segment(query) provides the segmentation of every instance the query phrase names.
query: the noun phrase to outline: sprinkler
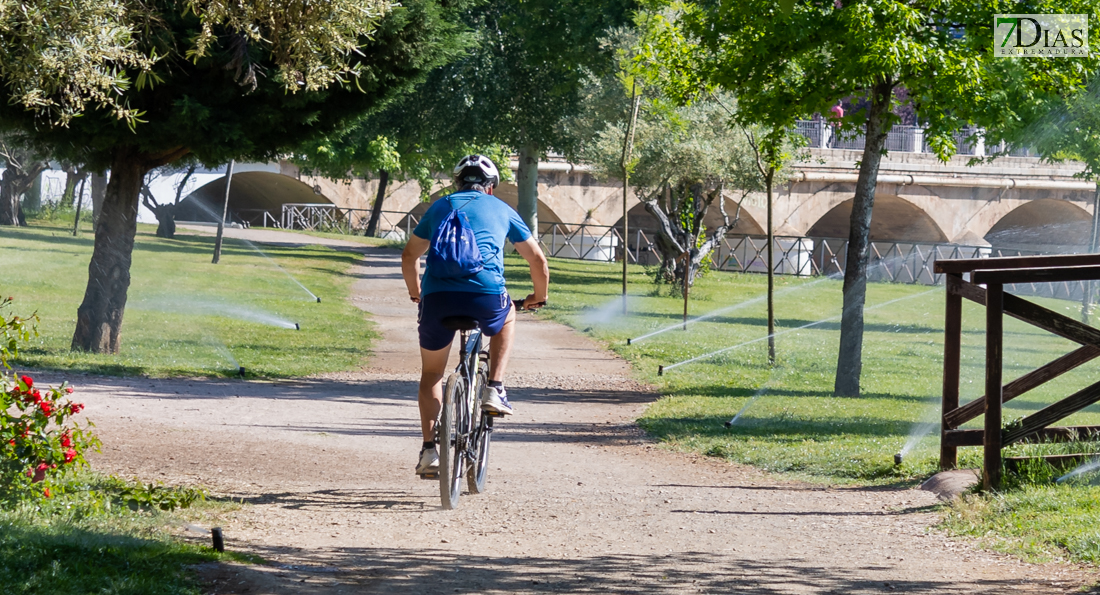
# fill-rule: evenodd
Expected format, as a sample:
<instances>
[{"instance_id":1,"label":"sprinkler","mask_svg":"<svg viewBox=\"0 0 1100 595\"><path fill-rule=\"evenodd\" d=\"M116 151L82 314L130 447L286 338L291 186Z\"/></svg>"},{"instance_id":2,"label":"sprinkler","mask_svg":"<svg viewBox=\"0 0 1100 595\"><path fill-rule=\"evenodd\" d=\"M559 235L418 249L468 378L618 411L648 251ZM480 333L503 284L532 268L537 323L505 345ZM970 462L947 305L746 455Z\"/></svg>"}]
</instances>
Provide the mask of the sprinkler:
<instances>
[{"instance_id":1,"label":"sprinkler","mask_svg":"<svg viewBox=\"0 0 1100 595\"><path fill-rule=\"evenodd\" d=\"M628 346L631 345L632 341L631 337L626 340L626 343Z\"/></svg>"},{"instance_id":2,"label":"sprinkler","mask_svg":"<svg viewBox=\"0 0 1100 595\"><path fill-rule=\"evenodd\" d=\"M894 462L895 466L899 466L902 464L903 460L903 454L901 453L896 453L894 456Z\"/></svg>"},{"instance_id":3,"label":"sprinkler","mask_svg":"<svg viewBox=\"0 0 1100 595\"><path fill-rule=\"evenodd\" d=\"M317 303L321 303L321 299L320 297L316 297L316 301Z\"/></svg>"},{"instance_id":4,"label":"sprinkler","mask_svg":"<svg viewBox=\"0 0 1100 595\"><path fill-rule=\"evenodd\" d=\"M300 326L299 323L294 323L294 327L296 330L300 330Z\"/></svg>"},{"instance_id":5,"label":"sprinkler","mask_svg":"<svg viewBox=\"0 0 1100 595\"><path fill-rule=\"evenodd\" d=\"M245 367L239 365L238 370L238 374L240 377L244 377L246 375L246 371Z\"/></svg>"},{"instance_id":6,"label":"sprinkler","mask_svg":"<svg viewBox=\"0 0 1100 595\"><path fill-rule=\"evenodd\" d=\"M733 422L731 421L727 421L723 423L726 428L729 428L733 426Z\"/></svg>"},{"instance_id":7,"label":"sprinkler","mask_svg":"<svg viewBox=\"0 0 1100 595\"><path fill-rule=\"evenodd\" d=\"M663 365L659 365L658 368L658 376L663 376L664 368L664 366Z\"/></svg>"}]
</instances>

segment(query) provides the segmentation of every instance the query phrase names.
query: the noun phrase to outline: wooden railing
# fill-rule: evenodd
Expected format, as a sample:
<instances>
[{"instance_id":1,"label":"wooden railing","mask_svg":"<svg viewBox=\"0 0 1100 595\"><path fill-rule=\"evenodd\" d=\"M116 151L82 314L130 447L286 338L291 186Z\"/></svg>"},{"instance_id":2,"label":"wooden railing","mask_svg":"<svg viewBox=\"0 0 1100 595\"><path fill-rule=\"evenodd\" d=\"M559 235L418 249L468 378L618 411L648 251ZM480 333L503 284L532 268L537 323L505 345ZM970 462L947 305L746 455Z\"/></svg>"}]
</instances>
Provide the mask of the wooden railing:
<instances>
[{"instance_id":1,"label":"wooden railing","mask_svg":"<svg viewBox=\"0 0 1100 595\"><path fill-rule=\"evenodd\" d=\"M1090 282L1100 279L1100 255L1034 256L979 259L937 260L934 272L946 275L946 301L940 467L947 470L957 465L957 448L968 446L984 447L983 487L996 490L1002 481L1002 448L1024 440L1063 441L1100 433L1100 426L1049 427L1054 423L1100 400L1100 382L1093 384L1006 427L1002 427L1002 409L1004 403L1100 356L1100 330L1007 292L1005 286L1011 284ZM1003 385L1003 319L1005 314L1082 346L1008 383ZM985 306L986 328L985 395L960 407L961 343L962 302L964 298ZM984 414L984 429L960 429L960 425Z\"/></svg>"}]
</instances>

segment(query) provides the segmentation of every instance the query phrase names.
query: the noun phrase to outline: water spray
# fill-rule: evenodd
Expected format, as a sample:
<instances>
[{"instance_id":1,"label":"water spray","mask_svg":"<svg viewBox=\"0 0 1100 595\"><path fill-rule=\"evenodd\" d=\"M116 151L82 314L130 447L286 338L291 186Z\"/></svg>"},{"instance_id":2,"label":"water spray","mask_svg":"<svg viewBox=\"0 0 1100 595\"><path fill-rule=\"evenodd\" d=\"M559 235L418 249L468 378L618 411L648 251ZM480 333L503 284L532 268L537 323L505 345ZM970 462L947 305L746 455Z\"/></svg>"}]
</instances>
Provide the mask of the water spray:
<instances>
[{"instance_id":1,"label":"water spray","mask_svg":"<svg viewBox=\"0 0 1100 595\"><path fill-rule=\"evenodd\" d=\"M665 366L660 366L659 375L665 369L669 370L687 364L706 359L748 345L768 340L770 338L810 328L841 319L843 314L824 319L747 341ZM938 287L927 291L890 300L865 309L865 312L891 305L898 302L923 296L943 289Z\"/></svg>"}]
</instances>

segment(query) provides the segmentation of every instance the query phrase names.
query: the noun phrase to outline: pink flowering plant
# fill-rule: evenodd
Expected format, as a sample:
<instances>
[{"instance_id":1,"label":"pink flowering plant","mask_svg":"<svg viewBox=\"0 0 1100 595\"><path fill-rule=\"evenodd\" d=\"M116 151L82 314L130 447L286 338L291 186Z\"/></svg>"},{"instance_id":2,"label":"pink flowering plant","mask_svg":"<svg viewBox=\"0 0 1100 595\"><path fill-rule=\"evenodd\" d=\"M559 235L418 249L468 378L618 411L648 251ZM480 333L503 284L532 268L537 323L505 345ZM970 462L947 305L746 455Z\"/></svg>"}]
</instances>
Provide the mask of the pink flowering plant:
<instances>
[{"instance_id":1,"label":"pink flowering plant","mask_svg":"<svg viewBox=\"0 0 1100 595\"><path fill-rule=\"evenodd\" d=\"M30 497L52 497L59 486L52 480L74 468L86 465L84 454L89 448L98 448L99 440L88 431L92 424L87 421L83 427L72 420L80 412L84 406L70 399L74 389L65 382L59 387L40 387L27 375L14 375L9 362L18 356L20 345L37 335L37 314L24 319L9 313L13 299L9 298L0 299L0 502L9 502Z\"/></svg>"}]
</instances>

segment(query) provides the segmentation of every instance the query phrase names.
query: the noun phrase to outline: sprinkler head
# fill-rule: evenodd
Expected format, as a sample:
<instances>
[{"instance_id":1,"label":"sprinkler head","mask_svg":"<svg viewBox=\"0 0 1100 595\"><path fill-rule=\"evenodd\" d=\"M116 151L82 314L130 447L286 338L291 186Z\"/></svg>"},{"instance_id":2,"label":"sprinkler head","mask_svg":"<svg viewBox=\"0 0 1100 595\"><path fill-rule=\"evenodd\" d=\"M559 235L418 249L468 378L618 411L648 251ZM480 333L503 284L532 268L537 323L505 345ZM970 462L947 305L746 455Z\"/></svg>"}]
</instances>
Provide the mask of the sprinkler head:
<instances>
[{"instance_id":1,"label":"sprinkler head","mask_svg":"<svg viewBox=\"0 0 1100 595\"><path fill-rule=\"evenodd\" d=\"M631 345L632 339L630 338L629 337L626 341L626 343L628 346Z\"/></svg>"},{"instance_id":2,"label":"sprinkler head","mask_svg":"<svg viewBox=\"0 0 1100 595\"><path fill-rule=\"evenodd\" d=\"M295 330L300 330L300 326L299 323L295 323L294 326Z\"/></svg>"},{"instance_id":3,"label":"sprinkler head","mask_svg":"<svg viewBox=\"0 0 1100 595\"><path fill-rule=\"evenodd\" d=\"M316 301L317 303L321 303L321 299L320 297L316 297Z\"/></svg>"},{"instance_id":4,"label":"sprinkler head","mask_svg":"<svg viewBox=\"0 0 1100 595\"><path fill-rule=\"evenodd\" d=\"M894 456L894 462L895 466L899 466L901 465L903 461L903 457L902 453L896 453Z\"/></svg>"},{"instance_id":5,"label":"sprinkler head","mask_svg":"<svg viewBox=\"0 0 1100 595\"><path fill-rule=\"evenodd\" d=\"M732 421L728 421L724 422L724 427L728 428L732 427L733 424Z\"/></svg>"},{"instance_id":6,"label":"sprinkler head","mask_svg":"<svg viewBox=\"0 0 1100 595\"><path fill-rule=\"evenodd\" d=\"M658 368L658 376L663 376L664 367L663 365L659 365Z\"/></svg>"},{"instance_id":7,"label":"sprinkler head","mask_svg":"<svg viewBox=\"0 0 1100 595\"><path fill-rule=\"evenodd\" d=\"M245 367L241 366L238 369L238 374L240 377L244 377L246 375L246 371Z\"/></svg>"}]
</instances>

